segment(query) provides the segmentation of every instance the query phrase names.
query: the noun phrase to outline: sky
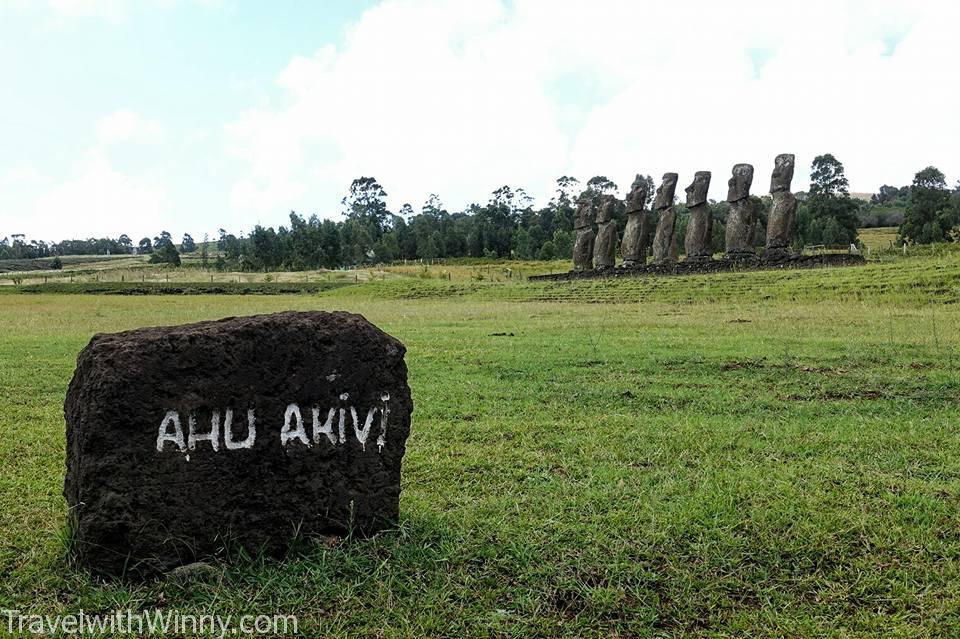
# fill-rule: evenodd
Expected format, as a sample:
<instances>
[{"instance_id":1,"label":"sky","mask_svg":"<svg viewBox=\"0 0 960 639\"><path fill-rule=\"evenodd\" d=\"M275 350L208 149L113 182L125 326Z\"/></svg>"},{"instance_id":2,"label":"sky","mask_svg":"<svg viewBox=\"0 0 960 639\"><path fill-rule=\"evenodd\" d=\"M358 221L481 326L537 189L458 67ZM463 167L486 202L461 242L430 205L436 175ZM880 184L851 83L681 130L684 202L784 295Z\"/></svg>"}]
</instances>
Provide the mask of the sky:
<instances>
[{"instance_id":1,"label":"sky","mask_svg":"<svg viewBox=\"0 0 960 639\"><path fill-rule=\"evenodd\" d=\"M960 179L959 3L949 0L777 1L505 0L259 1L221 0L0 0L0 238L16 233L43 240L128 235L135 240L167 230L176 238L288 224L289 211L341 220L341 201L354 177L375 176L385 188L392 211L409 202L416 212L433 192L451 212L485 201L500 185L523 188L541 206L554 195L556 177L607 175L626 193L635 174L680 173L678 193L700 169L714 172L709 197L723 200L732 166L743 161L755 165L754 194L765 194L776 154L796 154L795 191L806 190L812 158L830 152L844 163L852 192L875 192L881 184L905 185L928 164L942 169L951 185Z\"/></svg>"}]
</instances>

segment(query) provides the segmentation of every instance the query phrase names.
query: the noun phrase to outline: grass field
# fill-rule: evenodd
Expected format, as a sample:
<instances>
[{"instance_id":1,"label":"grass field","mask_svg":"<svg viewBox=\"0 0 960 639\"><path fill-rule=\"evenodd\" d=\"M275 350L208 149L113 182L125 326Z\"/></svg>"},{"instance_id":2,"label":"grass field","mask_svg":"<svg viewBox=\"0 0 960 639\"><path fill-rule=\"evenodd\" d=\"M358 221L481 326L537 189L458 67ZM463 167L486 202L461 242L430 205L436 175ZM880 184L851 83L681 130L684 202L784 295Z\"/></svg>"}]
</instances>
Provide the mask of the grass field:
<instances>
[{"instance_id":1,"label":"grass field","mask_svg":"<svg viewBox=\"0 0 960 639\"><path fill-rule=\"evenodd\" d=\"M876 227L860 229L858 238L864 245L872 250L878 250L895 248L898 235L898 227Z\"/></svg>"},{"instance_id":2,"label":"grass field","mask_svg":"<svg viewBox=\"0 0 960 639\"><path fill-rule=\"evenodd\" d=\"M312 636L947 637L960 635L960 253L932 251L913 257L855 268L560 283L404 277L303 295L257 297L0 294L0 607L40 613L133 609L299 615L300 631ZM404 465L400 527L367 541L307 540L283 562L241 557L199 576L140 584L97 583L65 561L63 398L78 352L94 333L285 309L341 309L359 312L405 343L416 410Z\"/></svg>"}]
</instances>

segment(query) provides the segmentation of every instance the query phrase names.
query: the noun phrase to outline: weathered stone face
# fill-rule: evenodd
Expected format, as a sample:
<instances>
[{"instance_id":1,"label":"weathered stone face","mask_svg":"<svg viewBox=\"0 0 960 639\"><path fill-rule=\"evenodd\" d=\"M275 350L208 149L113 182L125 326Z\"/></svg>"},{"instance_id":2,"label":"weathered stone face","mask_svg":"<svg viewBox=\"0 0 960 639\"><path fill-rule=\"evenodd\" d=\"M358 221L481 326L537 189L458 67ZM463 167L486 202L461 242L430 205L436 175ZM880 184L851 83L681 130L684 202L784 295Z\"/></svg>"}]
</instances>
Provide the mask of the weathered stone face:
<instances>
[{"instance_id":1,"label":"weathered stone face","mask_svg":"<svg viewBox=\"0 0 960 639\"><path fill-rule=\"evenodd\" d=\"M588 200L584 200L579 203L576 215L574 221L574 230L592 227L594 215L593 206Z\"/></svg>"},{"instance_id":2,"label":"weathered stone face","mask_svg":"<svg viewBox=\"0 0 960 639\"><path fill-rule=\"evenodd\" d=\"M696 171L694 181L685 189L686 197L686 205L689 207L697 206L706 202L712 175L710 171Z\"/></svg>"},{"instance_id":3,"label":"weathered stone face","mask_svg":"<svg viewBox=\"0 0 960 639\"><path fill-rule=\"evenodd\" d=\"M238 544L252 552L283 553L298 530L301 535L355 531L365 534L396 524L399 512L400 471L413 408L402 344L357 315L314 311L282 313L96 335L81 353L66 397L67 451L66 496L73 535L72 546L78 561L100 575L152 574L215 555L227 544Z\"/></svg>"},{"instance_id":4,"label":"weathered stone face","mask_svg":"<svg viewBox=\"0 0 960 639\"><path fill-rule=\"evenodd\" d=\"M792 154L781 154L775 157L775 166L772 174L770 191L773 193L784 191L790 191L795 165L795 156Z\"/></svg>"},{"instance_id":5,"label":"weathered stone face","mask_svg":"<svg viewBox=\"0 0 960 639\"><path fill-rule=\"evenodd\" d=\"M637 174L631 188L626 200L626 213L630 213L642 211L644 209L648 195L648 187L641 175Z\"/></svg>"},{"instance_id":6,"label":"weathered stone face","mask_svg":"<svg viewBox=\"0 0 960 639\"><path fill-rule=\"evenodd\" d=\"M674 173L664 173L661 184L658 188L656 194L653 209L660 210L672 206L674 202L675 191L678 179L678 174Z\"/></svg>"},{"instance_id":7,"label":"weathered stone face","mask_svg":"<svg viewBox=\"0 0 960 639\"><path fill-rule=\"evenodd\" d=\"M728 194L727 201L731 203L749 197L754 171L753 166L749 164L736 164L733 168L733 174L728 183Z\"/></svg>"},{"instance_id":8,"label":"weathered stone face","mask_svg":"<svg viewBox=\"0 0 960 639\"><path fill-rule=\"evenodd\" d=\"M596 221L597 224L602 224L611 221L613 218L614 209L616 205L616 199L612 196L608 196L604 198L597 214Z\"/></svg>"}]
</instances>

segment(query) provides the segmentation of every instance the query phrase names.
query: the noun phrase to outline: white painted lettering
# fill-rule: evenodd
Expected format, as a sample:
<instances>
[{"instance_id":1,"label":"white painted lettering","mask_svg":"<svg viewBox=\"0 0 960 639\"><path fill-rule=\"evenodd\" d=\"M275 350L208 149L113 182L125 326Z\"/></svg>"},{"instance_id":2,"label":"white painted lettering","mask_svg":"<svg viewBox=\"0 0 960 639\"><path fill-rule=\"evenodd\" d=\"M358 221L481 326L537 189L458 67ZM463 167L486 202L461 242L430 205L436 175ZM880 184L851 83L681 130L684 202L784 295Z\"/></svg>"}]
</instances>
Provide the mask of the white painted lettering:
<instances>
[{"instance_id":1,"label":"white painted lettering","mask_svg":"<svg viewBox=\"0 0 960 639\"><path fill-rule=\"evenodd\" d=\"M388 404L390 397L389 392L383 392L380 397L383 404L381 411L381 431L377 440L378 452L382 452L382 450L386 444L387 420L390 410Z\"/></svg>"},{"instance_id":2,"label":"white painted lettering","mask_svg":"<svg viewBox=\"0 0 960 639\"><path fill-rule=\"evenodd\" d=\"M214 452L219 451L220 412L214 412L211 421L211 432L204 434L198 434L196 431L196 417L194 413L190 413L188 419L188 449L191 451L195 450L197 442L202 441L210 441Z\"/></svg>"},{"instance_id":3,"label":"white painted lettering","mask_svg":"<svg viewBox=\"0 0 960 639\"><path fill-rule=\"evenodd\" d=\"M160 425L156 444L157 452L163 452L165 442L170 441L176 444L180 452L186 452L186 446L178 412L170 410L166 413ZM174 431L172 434L168 432L168 424L174 425Z\"/></svg>"},{"instance_id":4,"label":"white painted lettering","mask_svg":"<svg viewBox=\"0 0 960 639\"><path fill-rule=\"evenodd\" d=\"M311 444L305 431L302 417L298 404L292 403L286 407L284 418L284 424L280 435L281 445L286 446L288 442L294 439L298 439L305 445L309 447ZM296 428L292 428L294 420L296 424Z\"/></svg>"},{"instance_id":5,"label":"white painted lettering","mask_svg":"<svg viewBox=\"0 0 960 639\"><path fill-rule=\"evenodd\" d=\"M353 411L354 417L354 430L356 438L365 451L365 444L370 432L371 427L373 422L374 416L379 409L375 407L369 409L365 420L363 430L359 429L356 418L356 410Z\"/></svg>"},{"instance_id":6,"label":"white painted lettering","mask_svg":"<svg viewBox=\"0 0 960 639\"><path fill-rule=\"evenodd\" d=\"M312 410L313 432L313 442L318 445L321 435L326 435L329 441L332 445L336 445L337 441L337 437L332 428L333 420L337 410L330 408L324 423L320 425L320 408L315 406Z\"/></svg>"},{"instance_id":7,"label":"white painted lettering","mask_svg":"<svg viewBox=\"0 0 960 639\"><path fill-rule=\"evenodd\" d=\"M253 447L256 437L256 430L254 410L248 408L247 415L247 436L243 441L237 442L233 439L232 426L233 413L232 409L228 408L225 413L224 434L225 447L229 450L248 449ZM219 412L215 412L215 416L219 417Z\"/></svg>"},{"instance_id":8,"label":"white painted lettering","mask_svg":"<svg viewBox=\"0 0 960 639\"><path fill-rule=\"evenodd\" d=\"M317 404L311 408L312 428L309 437L300 407L297 403L291 403L286 406L279 440L283 447L295 439L307 447L318 444L325 438L333 446L347 444L348 420L352 422L352 433L364 451L376 423L376 414L380 414L380 428L376 441L378 452L382 452L387 444L387 434L390 412L390 394L382 391L379 395L380 405L359 408L349 403L350 395L346 393L338 394L339 404L327 409ZM189 453L197 450L200 442L209 442L214 453L221 450L221 432L223 445L226 450L253 449L257 436L255 411L252 407L246 411L247 429L245 438L241 440L235 438L233 427L234 409L228 408L224 410L217 409L211 412L209 432L198 432L198 415L192 412L188 414L188 428L184 430L179 412L173 410L167 411L160 424L156 441L157 452L165 452L166 442L172 442L178 451L185 454L189 462ZM360 414L365 417L361 423Z\"/></svg>"}]
</instances>

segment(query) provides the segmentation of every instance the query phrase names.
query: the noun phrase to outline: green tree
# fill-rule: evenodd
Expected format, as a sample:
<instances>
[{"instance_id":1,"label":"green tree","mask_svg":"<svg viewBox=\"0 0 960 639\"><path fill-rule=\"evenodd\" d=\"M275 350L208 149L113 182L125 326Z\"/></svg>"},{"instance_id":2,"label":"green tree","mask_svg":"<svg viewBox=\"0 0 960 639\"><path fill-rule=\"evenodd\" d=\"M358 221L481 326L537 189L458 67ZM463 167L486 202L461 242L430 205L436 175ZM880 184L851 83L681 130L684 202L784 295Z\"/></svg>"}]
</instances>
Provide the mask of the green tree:
<instances>
[{"instance_id":1,"label":"green tree","mask_svg":"<svg viewBox=\"0 0 960 639\"><path fill-rule=\"evenodd\" d=\"M943 241L950 238L954 226L960 223L957 207L951 206L951 194L947 187L946 178L940 170L931 165L916 174L911 187L910 198L903 221L899 229L899 239L903 242L926 244Z\"/></svg>"},{"instance_id":2,"label":"green tree","mask_svg":"<svg viewBox=\"0 0 960 639\"><path fill-rule=\"evenodd\" d=\"M173 244L172 237L170 233L166 231L162 231L159 235L153 239L153 247L156 251L166 244Z\"/></svg>"},{"instance_id":3,"label":"green tree","mask_svg":"<svg viewBox=\"0 0 960 639\"><path fill-rule=\"evenodd\" d=\"M204 233L201 249L201 262L203 269L207 268L208 264L208 249L209 235L206 233Z\"/></svg>"},{"instance_id":4,"label":"green tree","mask_svg":"<svg viewBox=\"0 0 960 639\"><path fill-rule=\"evenodd\" d=\"M397 234L392 230L386 232L380 240L374 244L375 259L381 263L388 263L393 261L399 254L399 244L397 238Z\"/></svg>"},{"instance_id":5,"label":"green tree","mask_svg":"<svg viewBox=\"0 0 960 639\"><path fill-rule=\"evenodd\" d=\"M561 176L556 181L556 195L554 199L561 204L573 205L579 190L579 180L570 176Z\"/></svg>"},{"instance_id":6,"label":"green tree","mask_svg":"<svg viewBox=\"0 0 960 639\"><path fill-rule=\"evenodd\" d=\"M811 184L809 194L799 203L797 215L797 234L802 244L848 244L856 241L859 223L858 213L861 203L849 197L848 183L842 163L829 153L815 157L811 167Z\"/></svg>"},{"instance_id":7,"label":"green tree","mask_svg":"<svg viewBox=\"0 0 960 639\"><path fill-rule=\"evenodd\" d=\"M581 197L588 198L596 208L600 206L605 195L612 195L617 191L618 187L616 183L604 176L594 176L588 180L585 190L581 193Z\"/></svg>"},{"instance_id":8,"label":"green tree","mask_svg":"<svg viewBox=\"0 0 960 639\"><path fill-rule=\"evenodd\" d=\"M556 254L555 247L553 242L548 240L541 247L538 253L537 259L547 261L552 260L556 258Z\"/></svg>"},{"instance_id":9,"label":"green tree","mask_svg":"<svg viewBox=\"0 0 960 639\"><path fill-rule=\"evenodd\" d=\"M371 235L378 239L384 230L389 214L385 200L387 193L374 177L361 177L352 181L348 195L343 198L344 213L347 219L357 221L368 230Z\"/></svg>"},{"instance_id":10,"label":"green tree","mask_svg":"<svg viewBox=\"0 0 960 639\"><path fill-rule=\"evenodd\" d=\"M181 263L180 255L175 245L171 242L165 242L155 249L149 261L152 263L164 263L179 267Z\"/></svg>"},{"instance_id":11,"label":"green tree","mask_svg":"<svg viewBox=\"0 0 960 639\"><path fill-rule=\"evenodd\" d=\"M568 259L572 258L572 253L574 241L572 230L558 229L554 231L552 242L553 244L555 257L561 259Z\"/></svg>"},{"instance_id":12,"label":"green tree","mask_svg":"<svg viewBox=\"0 0 960 639\"><path fill-rule=\"evenodd\" d=\"M391 216L386 204L387 193L374 177L361 177L352 181L348 195L343 198L342 202L346 219L343 228L350 237L343 242L343 247L352 264L359 264L373 259L375 254L373 247L387 229L387 223Z\"/></svg>"},{"instance_id":13,"label":"green tree","mask_svg":"<svg viewBox=\"0 0 960 639\"><path fill-rule=\"evenodd\" d=\"M514 244L516 257L525 260L532 259L534 248L532 245L530 234L527 230L521 227L516 232L514 235Z\"/></svg>"},{"instance_id":14,"label":"green tree","mask_svg":"<svg viewBox=\"0 0 960 639\"><path fill-rule=\"evenodd\" d=\"M196 249L196 244L194 240L190 234L184 233L182 240L180 250L185 253L193 253Z\"/></svg>"},{"instance_id":15,"label":"green tree","mask_svg":"<svg viewBox=\"0 0 960 639\"><path fill-rule=\"evenodd\" d=\"M827 196L839 196L848 195L848 181L845 175L844 165L831 154L823 154L814 158L812 165L810 179L810 196L820 195Z\"/></svg>"}]
</instances>

